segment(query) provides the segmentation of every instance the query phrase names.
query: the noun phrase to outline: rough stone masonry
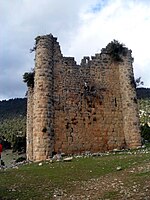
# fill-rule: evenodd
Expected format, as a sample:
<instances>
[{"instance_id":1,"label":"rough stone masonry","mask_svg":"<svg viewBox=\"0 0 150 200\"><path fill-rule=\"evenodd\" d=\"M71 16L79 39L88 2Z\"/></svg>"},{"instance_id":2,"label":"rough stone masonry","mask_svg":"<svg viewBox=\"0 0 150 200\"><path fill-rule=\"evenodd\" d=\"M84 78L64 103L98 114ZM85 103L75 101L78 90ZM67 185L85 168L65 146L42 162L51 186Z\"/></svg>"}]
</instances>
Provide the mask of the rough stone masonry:
<instances>
[{"instance_id":1,"label":"rough stone masonry","mask_svg":"<svg viewBox=\"0 0 150 200\"><path fill-rule=\"evenodd\" d=\"M141 138L139 128L139 122L138 111L132 63L133 61L130 50L125 47L123 49L125 53L120 55L121 59L117 61L113 59L110 49L112 43L110 43L95 56L83 58L80 65L77 65L73 57L64 57L61 52L59 44L56 37L51 34L47 35L36 37L35 52L35 65L34 86L28 86L28 93L27 118L27 159L33 161L40 161L45 160L52 156L55 152L62 152L66 154L79 154L88 151L92 153L97 152L102 152L117 149L135 148L141 145Z\"/></svg>"}]
</instances>

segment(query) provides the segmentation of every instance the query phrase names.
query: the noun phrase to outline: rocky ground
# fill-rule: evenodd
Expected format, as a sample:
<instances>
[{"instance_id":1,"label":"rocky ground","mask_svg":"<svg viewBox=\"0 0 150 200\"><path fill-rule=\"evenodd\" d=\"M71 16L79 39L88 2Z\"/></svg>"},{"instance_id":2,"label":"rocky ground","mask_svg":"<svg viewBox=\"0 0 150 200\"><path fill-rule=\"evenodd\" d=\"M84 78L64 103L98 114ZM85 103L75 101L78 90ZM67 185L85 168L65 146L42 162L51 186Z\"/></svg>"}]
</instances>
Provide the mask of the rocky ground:
<instances>
[{"instance_id":1,"label":"rocky ground","mask_svg":"<svg viewBox=\"0 0 150 200\"><path fill-rule=\"evenodd\" d=\"M72 194L68 194L64 191L56 188L53 199L60 200L112 200L150 200L150 179L146 180L142 183L139 183L139 182L135 180L128 183L127 180L129 174L132 173L136 172L136 170L141 170L145 171L145 168L141 167L141 168L134 169L130 171L122 172L124 173L115 174L112 176L108 176L108 175L97 179L93 179L89 181L80 183L75 183L76 185L76 189ZM150 164L146 167L150 170Z\"/></svg>"},{"instance_id":2,"label":"rocky ground","mask_svg":"<svg viewBox=\"0 0 150 200\"><path fill-rule=\"evenodd\" d=\"M84 181L75 181L71 182L73 190L66 189L59 187L54 187L53 194L51 199L56 200L150 200L150 150L144 149L137 152L127 152L121 156L127 156L131 154L140 156L147 155L145 162L138 163L137 164L135 160L134 166L128 167L124 169L120 166L116 167L116 171L103 175L97 178L88 179L88 181L82 180ZM18 157L26 155L11 154L13 153L11 151L3 152L3 159L7 167L8 168L16 166L15 161ZM42 162L36 165L42 168ZM53 164L50 163L50 166L54 167L56 159ZM31 198L31 200L38 200L38 198ZM104 156L102 155L89 155L92 156ZM50 199L45 197L43 195L43 199ZM122 152L118 153L122 155ZM107 154L103 155L107 157ZM91 170L91 174L93 173ZM9 199L4 199L7 200Z\"/></svg>"},{"instance_id":3,"label":"rocky ground","mask_svg":"<svg viewBox=\"0 0 150 200\"><path fill-rule=\"evenodd\" d=\"M150 163L149 163L145 166L141 166L123 171L118 172L110 175L107 175L97 179L93 179L89 181L80 183L79 186L77 185L76 189L73 194L69 195L64 193L63 192L58 190L56 194L54 194L54 199L60 200L58 199L79 200L128 200L126 199L135 200L150 200L150 177L145 179L145 181L140 181L135 178L131 179L129 179L129 177L132 173L133 178L135 174L139 174L144 173L150 172Z\"/></svg>"},{"instance_id":4,"label":"rocky ground","mask_svg":"<svg viewBox=\"0 0 150 200\"><path fill-rule=\"evenodd\" d=\"M75 183L76 187L74 188L76 188L72 194L67 194L65 191L57 189L55 190L53 199L60 200L150 200L150 158L149 161L146 163L141 164L137 166L123 170L120 166L118 166L115 173L108 174L101 177L100 178L92 179L88 181L77 182ZM145 153L149 154L150 152L146 150L145 150L144 154Z\"/></svg>"}]
</instances>

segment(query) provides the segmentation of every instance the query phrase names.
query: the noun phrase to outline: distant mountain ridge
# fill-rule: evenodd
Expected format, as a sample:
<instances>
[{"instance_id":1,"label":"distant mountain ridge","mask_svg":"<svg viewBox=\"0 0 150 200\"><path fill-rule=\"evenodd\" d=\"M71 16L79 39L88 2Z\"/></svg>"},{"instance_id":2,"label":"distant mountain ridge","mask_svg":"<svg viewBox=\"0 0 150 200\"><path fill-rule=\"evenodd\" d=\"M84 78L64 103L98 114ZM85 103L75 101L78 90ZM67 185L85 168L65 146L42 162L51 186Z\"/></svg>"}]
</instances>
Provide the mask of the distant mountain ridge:
<instances>
[{"instance_id":1,"label":"distant mountain ridge","mask_svg":"<svg viewBox=\"0 0 150 200\"><path fill-rule=\"evenodd\" d=\"M25 98L16 98L14 99L4 100L0 101L0 122L6 119L8 119L17 118L22 116L26 116L27 99Z\"/></svg>"},{"instance_id":2,"label":"distant mountain ridge","mask_svg":"<svg viewBox=\"0 0 150 200\"><path fill-rule=\"evenodd\" d=\"M137 98L140 99L150 99L150 88L139 88L135 89L137 90Z\"/></svg>"}]
</instances>

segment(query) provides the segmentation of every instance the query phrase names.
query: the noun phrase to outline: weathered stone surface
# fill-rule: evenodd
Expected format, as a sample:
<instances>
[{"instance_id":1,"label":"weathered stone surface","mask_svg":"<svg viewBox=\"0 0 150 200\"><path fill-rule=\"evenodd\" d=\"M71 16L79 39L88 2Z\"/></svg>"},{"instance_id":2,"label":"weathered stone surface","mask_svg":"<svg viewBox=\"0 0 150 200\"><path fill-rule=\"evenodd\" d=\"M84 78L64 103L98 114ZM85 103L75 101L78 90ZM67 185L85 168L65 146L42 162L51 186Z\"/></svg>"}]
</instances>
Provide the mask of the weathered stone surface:
<instances>
[{"instance_id":1,"label":"weathered stone surface","mask_svg":"<svg viewBox=\"0 0 150 200\"><path fill-rule=\"evenodd\" d=\"M84 57L81 62L81 65L77 65L73 57L64 57L61 52L57 38L50 35L36 37L35 73L34 89L29 88L28 97L27 144L27 159L35 161L45 160L52 156L54 152L62 152L66 154L81 153L88 151L92 153L97 152L102 152L115 149L134 148L141 145L141 140L139 130L139 121L137 112L136 95L135 89L132 84L133 74L131 51L127 49L127 55L122 58L124 62L113 62L109 54L107 54L107 49L103 49L102 52L91 57Z\"/></svg>"}]
</instances>

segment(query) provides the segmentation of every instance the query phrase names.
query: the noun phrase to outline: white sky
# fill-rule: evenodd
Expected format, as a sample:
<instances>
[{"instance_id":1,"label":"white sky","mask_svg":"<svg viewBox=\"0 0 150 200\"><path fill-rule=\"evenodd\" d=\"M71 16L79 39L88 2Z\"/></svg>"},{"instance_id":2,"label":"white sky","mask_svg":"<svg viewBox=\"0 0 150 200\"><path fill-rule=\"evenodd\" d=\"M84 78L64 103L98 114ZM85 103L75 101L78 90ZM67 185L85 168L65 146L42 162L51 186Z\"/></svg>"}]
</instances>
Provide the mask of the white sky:
<instances>
[{"instance_id":1,"label":"white sky","mask_svg":"<svg viewBox=\"0 0 150 200\"><path fill-rule=\"evenodd\" d=\"M150 80L149 76L150 72L150 48L150 0L41 0L0 0L0 23L1 27L0 34L0 68L1 72L0 77L0 99L7 99L11 98L24 97L27 88L21 79L24 72L29 71L34 65L34 53L30 54L28 50L34 46L34 38L38 35L48 34L51 33L58 38L64 56L74 56L79 63L83 56L91 56L98 52L110 42L115 39L124 44L130 49L132 49L132 54L134 58L134 67L135 77L141 76L144 83L144 87L150 87Z\"/></svg>"}]
</instances>

